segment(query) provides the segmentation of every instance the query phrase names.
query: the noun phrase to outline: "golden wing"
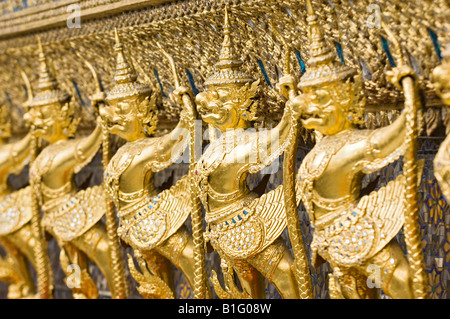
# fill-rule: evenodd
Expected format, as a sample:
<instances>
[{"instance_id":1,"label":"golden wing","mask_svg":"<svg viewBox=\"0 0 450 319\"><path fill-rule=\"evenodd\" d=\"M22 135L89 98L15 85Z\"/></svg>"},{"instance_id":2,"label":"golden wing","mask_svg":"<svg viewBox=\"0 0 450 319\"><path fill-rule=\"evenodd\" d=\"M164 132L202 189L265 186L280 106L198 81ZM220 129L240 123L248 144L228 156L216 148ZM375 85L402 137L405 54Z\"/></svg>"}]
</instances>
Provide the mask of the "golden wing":
<instances>
[{"instance_id":1,"label":"golden wing","mask_svg":"<svg viewBox=\"0 0 450 319\"><path fill-rule=\"evenodd\" d=\"M284 208L283 190L282 185L277 188L265 194L258 198L255 198L256 194L251 193L240 208L231 212L227 219L220 222L210 224L209 229L204 236L212 243L214 247L218 246L228 256L239 259L248 258L257 254L274 242L281 234L287 225Z\"/></svg>"},{"instance_id":2,"label":"golden wing","mask_svg":"<svg viewBox=\"0 0 450 319\"><path fill-rule=\"evenodd\" d=\"M248 206L256 218L260 220L262 225L264 235L259 250L260 251L270 245L274 240L278 238L287 226L284 198L283 185L280 185L275 189L255 199L247 205Z\"/></svg>"},{"instance_id":3,"label":"golden wing","mask_svg":"<svg viewBox=\"0 0 450 319\"><path fill-rule=\"evenodd\" d=\"M186 175L178 181L175 185L159 194L153 198L148 198L148 201L140 208L135 211L127 218L123 217L119 229L120 236L127 242L129 241L132 245L140 249L151 249L158 245L175 233L188 217L190 213L189 175Z\"/></svg>"},{"instance_id":4,"label":"golden wing","mask_svg":"<svg viewBox=\"0 0 450 319\"><path fill-rule=\"evenodd\" d=\"M11 233L19 229L25 224L31 220L31 202L32 190L30 186L28 186L17 191L7 195L1 197L0 212L0 237Z\"/></svg>"},{"instance_id":5,"label":"golden wing","mask_svg":"<svg viewBox=\"0 0 450 319\"><path fill-rule=\"evenodd\" d=\"M404 222L405 197L406 179L404 175L399 175L396 179L390 182L384 187L380 188L378 191L374 191L360 200L357 206L357 210L365 211L367 216L373 220L374 233L380 238L376 238L374 246L370 254L373 255L386 245L400 230Z\"/></svg>"},{"instance_id":6,"label":"golden wing","mask_svg":"<svg viewBox=\"0 0 450 319\"><path fill-rule=\"evenodd\" d=\"M158 208L161 211L166 213L168 218L168 224L167 231L161 240L165 240L178 230L188 217L191 211L190 206L190 198L189 175L184 175L181 179L177 181L175 185L161 193Z\"/></svg>"},{"instance_id":7,"label":"golden wing","mask_svg":"<svg viewBox=\"0 0 450 319\"><path fill-rule=\"evenodd\" d=\"M346 208L333 219L328 222L324 225L316 225L312 246L317 248L319 254L326 259L340 265L350 266L359 264L373 256L395 237L403 225L404 219L405 195L406 181L405 176L401 175L394 180L390 182L384 187L372 192L368 195L364 196L354 205Z\"/></svg>"},{"instance_id":8,"label":"golden wing","mask_svg":"<svg viewBox=\"0 0 450 319\"><path fill-rule=\"evenodd\" d=\"M42 222L43 226L55 233L58 238L66 241L70 241L81 235L88 230L101 219L106 212L109 196L106 192L103 184L98 186L94 186L80 191L75 194L67 194L67 195L45 204L42 208L45 212Z\"/></svg>"}]
</instances>

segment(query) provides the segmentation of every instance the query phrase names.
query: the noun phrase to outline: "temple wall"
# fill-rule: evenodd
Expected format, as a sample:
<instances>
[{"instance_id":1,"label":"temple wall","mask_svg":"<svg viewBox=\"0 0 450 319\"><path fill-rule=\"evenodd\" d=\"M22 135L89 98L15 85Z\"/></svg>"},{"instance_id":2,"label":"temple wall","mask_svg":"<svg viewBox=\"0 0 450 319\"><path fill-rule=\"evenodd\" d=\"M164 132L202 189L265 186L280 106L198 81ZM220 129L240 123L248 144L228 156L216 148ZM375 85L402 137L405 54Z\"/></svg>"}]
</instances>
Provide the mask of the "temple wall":
<instances>
[{"instance_id":1,"label":"temple wall","mask_svg":"<svg viewBox=\"0 0 450 319\"><path fill-rule=\"evenodd\" d=\"M104 87L111 86L114 65L113 30L117 26L125 46L143 78L160 94L158 106L161 116L158 134L165 134L177 123L180 109L169 102L168 96L174 87L170 68L155 45L156 38L173 54L183 82L197 92L204 90L202 83L211 72L217 57L222 37L220 26L224 4L229 4L236 37L236 45L246 63L247 70L262 81L264 89L262 108L257 123L258 127L268 127L276 123L283 111L283 103L274 92L282 64L282 44L270 31L265 19L272 18L279 22L280 30L295 51L294 72L298 77L302 74L307 55L304 7L304 1L247 0L223 1L205 0L165 1L112 0L90 1L2 0L0 4L0 96L10 104L13 124L13 141L21 138L27 130L22 118L24 111L22 104L26 99L27 91L14 63L20 63L33 84L37 78L36 34L41 37L62 86L73 95L83 119L75 136L85 136L94 128L95 114L88 96L93 93L93 81L89 72L77 56L78 51L97 68ZM378 1L384 13L403 12L400 16L390 14L390 23L399 35L402 45L407 49L414 68L421 77L420 83L425 103L425 118L424 129L419 139L418 158L426 160L419 190L421 236L431 299L448 299L450 287L450 208L433 174L433 160L449 129L449 116L434 91L429 74L440 62L439 44L445 37L445 24L449 17L450 7L446 1L417 1L407 9L402 1ZM386 82L383 72L390 69L388 53L380 40L380 31L364 27L370 0L363 0L352 6L349 1L313 1L325 23L326 37L336 44L336 49L343 62L357 68L364 77L364 92L367 102L365 128L378 128L390 124L398 116L403 104L401 92ZM104 178L100 152L75 178L78 189L100 184ZM64 275L58 261L59 249L54 239L50 239L48 249L55 277L55 298L71 298L70 291L63 282ZM311 268L315 299L329 299L327 279L331 269L327 263L316 269ZM365 178L366 183L379 176L377 187L381 187L402 172L402 159ZM158 187L171 180L176 181L188 171L188 164L175 164L155 176L155 183ZM187 299L193 297L192 289L180 271L173 269L177 298ZM314 234L304 207L300 204L299 213L304 240L310 255L310 245ZM89 264L101 298L111 298L105 279L95 264ZM312 134L304 129L301 134L303 139L298 151L297 167L311 148ZM68 28L67 22L70 17L67 7L72 4L79 5L81 16L81 27ZM9 181L15 190L28 185L28 165L20 174L10 176ZM266 190L272 190L282 183L282 163L280 159L278 171L271 175ZM206 259L208 274L214 269L220 273L219 260L216 253L209 252ZM129 274L130 298L142 298L136 290L136 284ZM266 298L280 298L273 286L266 281ZM259 173L249 177L250 184L256 186L262 177ZM6 298L7 286L0 282L0 299ZM405 250L403 235L401 231L397 237ZM112 148L116 149L122 144L115 138ZM289 243L286 230L282 236ZM185 223L190 230L190 219Z\"/></svg>"}]
</instances>

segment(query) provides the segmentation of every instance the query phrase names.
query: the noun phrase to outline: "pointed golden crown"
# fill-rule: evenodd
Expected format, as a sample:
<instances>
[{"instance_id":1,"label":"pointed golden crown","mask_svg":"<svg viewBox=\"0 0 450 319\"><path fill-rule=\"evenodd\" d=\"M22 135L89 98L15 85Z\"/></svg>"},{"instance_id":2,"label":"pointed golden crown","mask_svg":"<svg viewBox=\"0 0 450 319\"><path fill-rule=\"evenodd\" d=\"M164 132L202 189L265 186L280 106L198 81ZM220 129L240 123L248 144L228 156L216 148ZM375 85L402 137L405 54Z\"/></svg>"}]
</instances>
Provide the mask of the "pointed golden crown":
<instances>
[{"instance_id":1,"label":"pointed golden crown","mask_svg":"<svg viewBox=\"0 0 450 319\"><path fill-rule=\"evenodd\" d=\"M33 98L28 104L28 106L33 107L37 106L46 105L58 102L65 102L69 100L71 96L65 91L58 88L58 84L48 65L47 61L42 45L41 40L37 36L39 57L38 59L39 63L39 76L37 89L37 94Z\"/></svg>"},{"instance_id":2,"label":"pointed golden crown","mask_svg":"<svg viewBox=\"0 0 450 319\"><path fill-rule=\"evenodd\" d=\"M113 80L115 84L113 88L107 93L106 100L114 100L123 98L131 96L142 95L147 95L151 94L152 89L146 84L141 83L136 80L138 76L132 64L128 62L123 51L123 45L120 41L118 34L117 29L115 29L115 50L117 54L116 63L116 68Z\"/></svg>"},{"instance_id":3,"label":"pointed golden crown","mask_svg":"<svg viewBox=\"0 0 450 319\"><path fill-rule=\"evenodd\" d=\"M219 62L215 66L217 71L205 81L205 87L212 86L226 86L232 84L244 85L248 83L254 82L254 79L248 74L242 71L240 68L243 63L238 57L236 53L231 35L231 26L229 21L228 10L226 6L225 10L224 39L220 53Z\"/></svg>"},{"instance_id":4,"label":"pointed golden crown","mask_svg":"<svg viewBox=\"0 0 450 319\"><path fill-rule=\"evenodd\" d=\"M310 57L307 63L307 70L302 77L298 86L300 88L315 86L326 83L344 80L355 75L356 75L356 70L343 64L338 60L335 52L327 43L319 24L319 20L314 11L310 0L307 0L308 15L307 20L309 26L310 50Z\"/></svg>"}]
</instances>

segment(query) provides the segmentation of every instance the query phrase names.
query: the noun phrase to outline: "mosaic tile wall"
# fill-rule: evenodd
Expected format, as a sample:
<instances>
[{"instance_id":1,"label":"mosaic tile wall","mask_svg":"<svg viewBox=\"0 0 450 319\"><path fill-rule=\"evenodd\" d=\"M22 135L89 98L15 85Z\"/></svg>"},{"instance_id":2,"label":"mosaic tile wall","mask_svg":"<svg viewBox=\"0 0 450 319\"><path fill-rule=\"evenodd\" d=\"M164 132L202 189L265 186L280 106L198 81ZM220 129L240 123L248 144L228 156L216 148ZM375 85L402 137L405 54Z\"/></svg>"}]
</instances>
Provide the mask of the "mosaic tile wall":
<instances>
[{"instance_id":1,"label":"mosaic tile wall","mask_svg":"<svg viewBox=\"0 0 450 319\"><path fill-rule=\"evenodd\" d=\"M420 185L420 223L423 241L422 245L425 257L426 269L428 274L430 297L434 299L448 299L450 287L450 208L442 194L433 173L433 160L443 138L420 138L419 159L425 159L425 165ZM64 275L58 263L59 248L52 239L49 243L49 251L55 276L55 298L71 298L71 292L63 283ZM332 271L326 262L317 269L311 268L311 273L315 299L324 299L329 298L328 289L328 274ZM76 176L76 183L81 187L85 185L95 185L101 183L102 177L101 159L99 155L86 167ZM402 170L402 163L401 159L376 173L365 178L364 183L371 181L379 176L378 187L382 187L389 181L395 178ZM187 164L177 164L155 176L155 182L159 187L173 175L174 182L186 173L188 169ZM176 292L176 298L189 299L193 297L191 287L182 273L174 268ZM310 227L309 218L301 204L299 212L304 239L309 255L309 246L312 240L313 234ZM91 263L90 270L99 288L100 298L110 298L105 279L96 266ZM280 168L270 176L266 191L270 191L282 183L282 158L276 165ZM219 259L217 253L213 252L207 254L207 268L209 275L214 268L220 274ZM27 167L22 173L16 176L11 176L10 181L14 188L19 188L25 186L28 171ZM266 281L266 298L280 298L274 287ZM136 291L135 283L128 274L130 286L130 298L137 299L142 297ZM262 178L262 174L250 175L248 181L251 186L256 186ZM6 298L7 286L0 282L0 299ZM309 149L300 147L298 154L298 165ZM405 249L402 232L397 236L401 244ZM288 235L286 230L282 235L288 241ZM187 226L191 227L188 219Z\"/></svg>"}]
</instances>

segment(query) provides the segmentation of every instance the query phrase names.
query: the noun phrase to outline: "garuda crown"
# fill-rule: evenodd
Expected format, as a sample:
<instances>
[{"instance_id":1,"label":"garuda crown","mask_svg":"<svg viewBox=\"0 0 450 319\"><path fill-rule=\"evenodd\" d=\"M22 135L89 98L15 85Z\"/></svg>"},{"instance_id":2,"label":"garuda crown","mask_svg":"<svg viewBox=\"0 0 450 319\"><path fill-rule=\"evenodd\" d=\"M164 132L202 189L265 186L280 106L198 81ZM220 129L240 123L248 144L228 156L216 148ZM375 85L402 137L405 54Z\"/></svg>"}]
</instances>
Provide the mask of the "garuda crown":
<instances>
[{"instance_id":1,"label":"garuda crown","mask_svg":"<svg viewBox=\"0 0 450 319\"><path fill-rule=\"evenodd\" d=\"M138 76L132 64L129 63L124 54L123 49L123 45L120 41L118 34L117 29L115 29L115 50L117 54L116 67L114 78L114 86L108 93L107 91L106 100L110 101L132 96L143 96L150 95L152 91L151 87L146 84L138 82L137 79Z\"/></svg>"},{"instance_id":2,"label":"garuda crown","mask_svg":"<svg viewBox=\"0 0 450 319\"><path fill-rule=\"evenodd\" d=\"M243 63L238 57L235 51L233 41L231 35L231 27L228 14L228 10L226 7L225 11L224 34L224 39L219 57L219 61L215 66L216 72L207 79L204 85L207 87L211 86L215 87L233 85L243 85L254 82L254 80L251 76L240 69L240 68Z\"/></svg>"},{"instance_id":3,"label":"garuda crown","mask_svg":"<svg viewBox=\"0 0 450 319\"><path fill-rule=\"evenodd\" d=\"M32 100L27 103L27 107L33 107L51 104L54 103L63 103L69 101L71 97L66 91L59 89L57 81L51 72L48 66L47 61L42 45L40 38L38 37L39 66L38 92L34 95Z\"/></svg>"},{"instance_id":4,"label":"garuda crown","mask_svg":"<svg viewBox=\"0 0 450 319\"><path fill-rule=\"evenodd\" d=\"M318 86L324 83L337 82L345 80L356 75L356 70L341 63L337 58L335 51L331 49L327 43L320 27L318 18L314 11L310 0L308 0L307 3L308 15L307 20L309 27L309 31L310 45L309 49L310 53L310 57L307 62L307 70L300 80L298 86L300 89L305 87Z\"/></svg>"}]
</instances>

